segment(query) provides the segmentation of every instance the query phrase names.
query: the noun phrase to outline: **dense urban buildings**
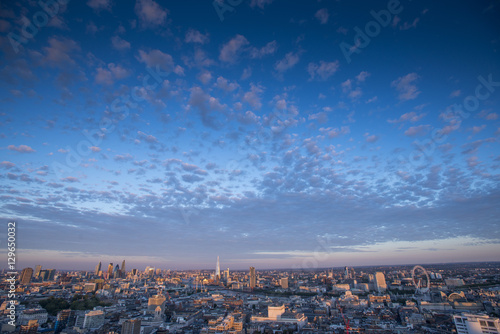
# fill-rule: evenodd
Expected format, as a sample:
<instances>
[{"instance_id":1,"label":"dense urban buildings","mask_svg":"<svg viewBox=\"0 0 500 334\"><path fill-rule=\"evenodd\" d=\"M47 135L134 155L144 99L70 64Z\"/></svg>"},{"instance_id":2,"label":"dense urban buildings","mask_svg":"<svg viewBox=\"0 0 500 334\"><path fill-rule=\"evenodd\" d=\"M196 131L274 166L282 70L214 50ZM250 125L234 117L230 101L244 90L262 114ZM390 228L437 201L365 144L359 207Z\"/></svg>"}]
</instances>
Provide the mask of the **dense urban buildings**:
<instances>
[{"instance_id":1,"label":"dense urban buildings","mask_svg":"<svg viewBox=\"0 0 500 334\"><path fill-rule=\"evenodd\" d=\"M348 267L344 268L259 270L252 266L249 270L220 270L221 260L217 259L215 270L194 270L176 271L147 266L144 270L133 269L126 271L124 261L119 269L111 264L112 272L99 270L99 264L91 271L54 271L55 275L35 275L29 279L32 268L23 269L16 279L16 327L9 325L7 316L1 323L1 333L47 333L82 334L101 333L105 334L200 333L348 333L446 333L468 334L485 333L500 333L500 263L440 264L422 266ZM0 300L0 311L8 316L10 304L8 299L9 275L3 270ZM41 265L35 269L42 274ZM428 278L429 282L421 283Z\"/></svg>"}]
</instances>

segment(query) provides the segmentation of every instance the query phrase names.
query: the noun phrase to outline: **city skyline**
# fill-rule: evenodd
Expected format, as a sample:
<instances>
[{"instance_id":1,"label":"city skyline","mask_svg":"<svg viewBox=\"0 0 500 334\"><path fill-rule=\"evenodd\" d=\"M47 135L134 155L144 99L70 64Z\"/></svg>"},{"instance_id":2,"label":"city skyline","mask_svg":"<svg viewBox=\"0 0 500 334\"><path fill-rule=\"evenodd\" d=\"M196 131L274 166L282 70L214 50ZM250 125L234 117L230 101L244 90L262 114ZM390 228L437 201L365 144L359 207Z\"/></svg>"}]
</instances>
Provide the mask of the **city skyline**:
<instances>
[{"instance_id":1,"label":"city skyline","mask_svg":"<svg viewBox=\"0 0 500 334\"><path fill-rule=\"evenodd\" d=\"M3 221L16 221L17 269L38 265L60 269L94 268L98 262L119 264L125 258L129 269L141 264L166 269L206 268L220 254L222 268L301 268L497 261L500 244L499 138L500 88L498 2L484 1L472 4L427 1L295 2L293 6L278 0L253 0L240 3L144 0L129 1L91 0L83 2L17 3L2 3L0 22L0 101L0 216ZM0 231L1 253L6 254L7 227ZM37 29L27 32L28 23Z\"/></svg>"},{"instance_id":2,"label":"city skyline","mask_svg":"<svg viewBox=\"0 0 500 334\"><path fill-rule=\"evenodd\" d=\"M247 267L235 265L236 267L225 267L231 271L242 272L250 272L253 267L255 271L270 271L275 270L279 271L288 270L300 272L318 271L331 269L341 271L346 268L367 268L400 267L430 266L449 265L456 265L465 264L470 265L475 263L480 264L490 263L492 264L499 263L500 261L478 261L466 262L459 261L455 262L440 262L418 263L399 263L377 264L372 263L355 265L351 264L345 264L340 266L335 265L329 266L308 267L295 264L289 267L257 267L253 266ZM187 267L183 268L165 267L161 265L155 266L150 263L142 263L136 262L130 270L125 270L125 274L135 270L139 272L144 272L149 269L165 271L169 270L174 271L195 271L208 272L213 271L216 277L217 269L210 268L208 263L203 266L189 268ZM71 267L65 268L58 268L50 265L51 261L46 264L29 265L18 268L19 274L25 269L38 269L39 266L41 270L53 270L70 272L75 271L82 271L95 272L97 266L91 267L90 262L88 267L86 263L81 267L76 268ZM7 270L7 268L0 267L0 270ZM33 276L37 276L34 271ZM104 274L104 270L100 271ZM114 264L112 261L110 264Z\"/></svg>"}]
</instances>

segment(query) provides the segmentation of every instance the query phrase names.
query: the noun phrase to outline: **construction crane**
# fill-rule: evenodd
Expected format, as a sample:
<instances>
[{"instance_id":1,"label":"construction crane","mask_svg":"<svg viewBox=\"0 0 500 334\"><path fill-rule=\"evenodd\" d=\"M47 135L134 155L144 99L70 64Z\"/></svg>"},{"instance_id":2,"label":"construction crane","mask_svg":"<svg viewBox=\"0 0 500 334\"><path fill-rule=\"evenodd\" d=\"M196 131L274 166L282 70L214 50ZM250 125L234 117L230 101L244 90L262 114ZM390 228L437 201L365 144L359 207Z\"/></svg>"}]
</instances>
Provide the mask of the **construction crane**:
<instances>
[{"instance_id":1,"label":"construction crane","mask_svg":"<svg viewBox=\"0 0 500 334\"><path fill-rule=\"evenodd\" d=\"M344 324L345 324L346 334L349 334L349 328L350 330L349 321L350 321L348 318L346 322L346 320L343 313L342 309L339 305L338 308L341 314Z\"/></svg>"},{"instance_id":2,"label":"construction crane","mask_svg":"<svg viewBox=\"0 0 500 334\"><path fill-rule=\"evenodd\" d=\"M165 291L168 298L168 303L172 302L171 301L171 298L168 292L169 291Z\"/></svg>"}]
</instances>

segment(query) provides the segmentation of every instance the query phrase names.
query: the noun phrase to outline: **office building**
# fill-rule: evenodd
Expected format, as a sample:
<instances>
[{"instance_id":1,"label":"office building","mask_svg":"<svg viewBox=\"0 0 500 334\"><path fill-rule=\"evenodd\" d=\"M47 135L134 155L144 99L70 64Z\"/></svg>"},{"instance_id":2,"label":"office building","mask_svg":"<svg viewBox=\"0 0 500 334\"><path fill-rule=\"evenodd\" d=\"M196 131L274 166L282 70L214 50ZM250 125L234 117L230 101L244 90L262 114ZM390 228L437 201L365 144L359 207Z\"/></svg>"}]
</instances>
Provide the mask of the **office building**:
<instances>
[{"instance_id":1,"label":"office building","mask_svg":"<svg viewBox=\"0 0 500 334\"><path fill-rule=\"evenodd\" d=\"M288 289L289 285L288 284L288 278L281 278L280 280L280 284L281 288L286 289Z\"/></svg>"},{"instance_id":2,"label":"office building","mask_svg":"<svg viewBox=\"0 0 500 334\"><path fill-rule=\"evenodd\" d=\"M214 278L217 283L219 281L221 277L220 272L220 266L219 257L218 255L217 260L215 273L215 277Z\"/></svg>"},{"instance_id":3,"label":"office building","mask_svg":"<svg viewBox=\"0 0 500 334\"><path fill-rule=\"evenodd\" d=\"M253 289L256 287L256 274L255 269L254 267L250 267L250 268L249 286L252 290Z\"/></svg>"},{"instance_id":4,"label":"office building","mask_svg":"<svg viewBox=\"0 0 500 334\"><path fill-rule=\"evenodd\" d=\"M36 320L30 320L27 325L21 325L20 329L19 334L36 334L38 330L38 321Z\"/></svg>"},{"instance_id":5,"label":"office building","mask_svg":"<svg viewBox=\"0 0 500 334\"><path fill-rule=\"evenodd\" d=\"M157 295L150 297L148 300L148 313L151 314L158 313L163 314L165 310L165 306L166 298L164 295Z\"/></svg>"},{"instance_id":6,"label":"office building","mask_svg":"<svg viewBox=\"0 0 500 334\"><path fill-rule=\"evenodd\" d=\"M96 265L95 270L95 275L99 275L99 274L101 270L101 262L100 262Z\"/></svg>"},{"instance_id":7,"label":"office building","mask_svg":"<svg viewBox=\"0 0 500 334\"><path fill-rule=\"evenodd\" d=\"M374 277L373 284L374 282L374 287L376 291L381 292L385 291L387 289L387 285L385 279L385 275L381 272L376 272Z\"/></svg>"},{"instance_id":8,"label":"office building","mask_svg":"<svg viewBox=\"0 0 500 334\"><path fill-rule=\"evenodd\" d=\"M86 314L84 320L83 324L83 328L88 329L97 329L101 327L104 323L105 317L104 312L100 310L96 310L98 311L91 311Z\"/></svg>"},{"instance_id":9,"label":"office building","mask_svg":"<svg viewBox=\"0 0 500 334\"><path fill-rule=\"evenodd\" d=\"M126 320L122 325L122 330L121 334L140 334L141 330L141 321L140 319L136 319L134 320Z\"/></svg>"},{"instance_id":10,"label":"office building","mask_svg":"<svg viewBox=\"0 0 500 334\"><path fill-rule=\"evenodd\" d=\"M475 315L465 313L461 315L454 315L453 318L457 330L457 334L480 334L485 333L492 334L496 334L500 333L500 318L494 318L484 315Z\"/></svg>"},{"instance_id":11,"label":"office building","mask_svg":"<svg viewBox=\"0 0 500 334\"><path fill-rule=\"evenodd\" d=\"M39 278L40 272L42 268L42 266L41 265L37 265L35 268L34 276L37 280Z\"/></svg>"},{"instance_id":12,"label":"office building","mask_svg":"<svg viewBox=\"0 0 500 334\"><path fill-rule=\"evenodd\" d=\"M268 308L267 316L261 315L251 315L251 322L264 322L290 324L295 324L299 330L306 325L307 321L307 317L302 313L287 311L284 305L277 305L275 306L269 305Z\"/></svg>"},{"instance_id":13,"label":"office building","mask_svg":"<svg viewBox=\"0 0 500 334\"><path fill-rule=\"evenodd\" d=\"M351 275L349 268L350 267L345 266L347 267L344 267L344 279L348 279L352 278Z\"/></svg>"},{"instance_id":14,"label":"office building","mask_svg":"<svg viewBox=\"0 0 500 334\"><path fill-rule=\"evenodd\" d=\"M39 276L40 280L45 281L51 281L55 279L55 269L49 269L45 270L40 270Z\"/></svg>"},{"instance_id":15,"label":"office building","mask_svg":"<svg viewBox=\"0 0 500 334\"><path fill-rule=\"evenodd\" d=\"M57 334L59 333L68 326L69 321L72 315L72 310L68 309L66 310L61 310L57 315L57 319L55 324L54 331Z\"/></svg>"},{"instance_id":16,"label":"office building","mask_svg":"<svg viewBox=\"0 0 500 334\"><path fill-rule=\"evenodd\" d=\"M31 320L36 320L38 324L43 324L47 322L48 318L48 313L45 309L41 308L36 308L38 309L26 309L21 312L17 320L19 324L23 325L27 325Z\"/></svg>"},{"instance_id":17,"label":"office building","mask_svg":"<svg viewBox=\"0 0 500 334\"><path fill-rule=\"evenodd\" d=\"M31 268L24 268L21 273L20 278L20 283L23 284L29 284L31 281L33 273L33 269Z\"/></svg>"}]
</instances>

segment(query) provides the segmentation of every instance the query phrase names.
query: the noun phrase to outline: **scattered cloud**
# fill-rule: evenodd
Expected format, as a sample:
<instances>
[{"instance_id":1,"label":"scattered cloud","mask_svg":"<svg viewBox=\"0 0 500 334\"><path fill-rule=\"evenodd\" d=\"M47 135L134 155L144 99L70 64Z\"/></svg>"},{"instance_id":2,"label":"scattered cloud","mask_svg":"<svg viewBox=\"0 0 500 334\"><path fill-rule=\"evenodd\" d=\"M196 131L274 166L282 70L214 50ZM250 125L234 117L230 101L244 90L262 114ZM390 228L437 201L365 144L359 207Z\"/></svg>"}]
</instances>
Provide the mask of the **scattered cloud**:
<instances>
[{"instance_id":1,"label":"scattered cloud","mask_svg":"<svg viewBox=\"0 0 500 334\"><path fill-rule=\"evenodd\" d=\"M219 59L224 62L231 63L235 63L238 59L239 56L242 52L245 46L249 45L248 39L241 35L237 35L225 44L223 46L221 50L219 55Z\"/></svg>"},{"instance_id":2,"label":"scattered cloud","mask_svg":"<svg viewBox=\"0 0 500 334\"><path fill-rule=\"evenodd\" d=\"M300 58L299 53L290 52L286 54L284 58L276 62L274 66L275 70L281 73L282 73L292 68L299 62Z\"/></svg>"},{"instance_id":3,"label":"scattered cloud","mask_svg":"<svg viewBox=\"0 0 500 334\"><path fill-rule=\"evenodd\" d=\"M203 34L197 30L193 29L189 29L186 33L185 38L185 42L188 43L207 44L209 41L209 37L208 33L204 34Z\"/></svg>"},{"instance_id":4,"label":"scattered cloud","mask_svg":"<svg viewBox=\"0 0 500 334\"><path fill-rule=\"evenodd\" d=\"M131 48L131 44L127 41L118 36L114 36L111 38L112 46L117 50L122 51L127 50Z\"/></svg>"},{"instance_id":5,"label":"scattered cloud","mask_svg":"<svg viewBox=\"0 0 500 334\"><path fill-rule=\"evenodd\" d=\"M262 9L264 9L264 7L271 4L274 0L251 0L250 5L250 7L255 8L253 7L258 7Z\"/></svg>"},{"instance_id":6,"label":"scattered cloud","mask_svg":"<svg viewBox=\"0 0 500 334\"><path fill-rule=\"evenodd\" d=\"M404 134L411 137L414 136L421 136L426 134L430 129L430 125L421 125L417 126L411 127L406 130Z\"/></svg>"},{"instance_id":7,"label":"scattered cloud","mask_svg":"<svg viewBox=\"0 0 500 334\"><path fill-rule=\"evenodd\" d=\"M315 80L313 79L318 78L321 80L326 80L334 74L338 70L339 66L339 61L330 62L320 61L320 63L319 64L313 63L309 63L308 67L307 69L310 76L310 80Z\"/></svg>"},{"instance_id":8,"label":"scattered cloud","mask_svg":"<svg viewBox=\"0 0 500 334\"><path fill-rule=\"evenodd\" d=\"M365 135L366 139L365 139L367 143L374 143L379 140L379 136L372 134L371 136L369 133L365 133Z\"/></svg>"},{"instance_id":9,"label":"scattered cloud","mask_svg":"<svg viewBox=\"0 0 500 334\"><path fill-rule=\"evenodd\" d=\"M392 82L390 86L397 90L399 94L398 98L402 101L406 101L416 99L420 93L418 89L415 84L419 77L416 73L410 73L405 76L400 77Z\"/></svg>"},{"instance_id":10,"label":"scattered cloud","mask_svg":"<svg viewBox=\"0 0 500 334\"><path fill-rule=\"evenodd\" d=\"M35 150L29 146L25 145L21 145L17 146L13 145L9 145L7 148L10 150L15 151L21 153L31 153L35 152Z\"/></svg>"},{"instance_id":11,"label":"scattered cloud","mask_svg":"<svg viewBox=\"0 0 500 334\"><path fill-rule=\"evenodd\" d=\"M158 3L153 0L136 0L135 11L139 19L140 23L143 28L155 28L166 24L168 10L162 8Z\"/></svg>"},{"instance_id":12,"label":"scattered cloud","mask_svg":"<svg viewBox=\"0 0 500 334\"><path fill-rule=\"evenodd\" d=\"M105 9L106 10L111 10L112 1L110 0L89 0L87 3L88 6L97 11Z\"/></svg>"},{"instance_id":13,"label":"scattered cloud","mask_svg":"<svg viewBox=\"0 0 500 334\"><path fill-rule=\"evenodd\" d=\"M145 63L148 67L152 67L159 66L163 69L167 70L171 70L173 68L174 64L172 56L161 51L156 49L147 52L143 50L139 50L139 54L138 59L140 62Z\"/></svg>"},{"instance_id":14,"label":"scattered cloud","mask_svg":"<svg viewBox=\"0 0 500 334\"><path fill-rule=\"evenodd\" d=\"M324 8L319 10L315 13L315 17L321 24L325 24L328 23L329 17L330 16L328 10L329 9Z\"/></svg>"}]
</instances>

